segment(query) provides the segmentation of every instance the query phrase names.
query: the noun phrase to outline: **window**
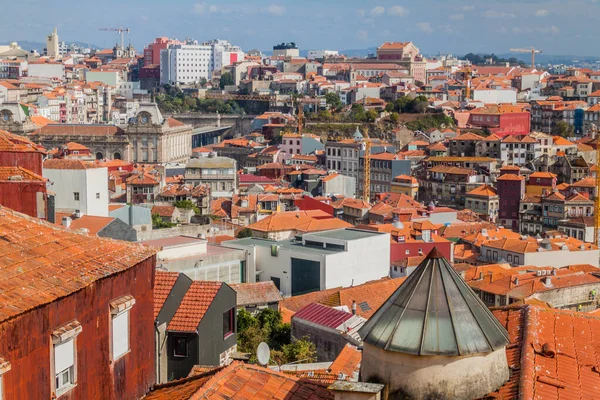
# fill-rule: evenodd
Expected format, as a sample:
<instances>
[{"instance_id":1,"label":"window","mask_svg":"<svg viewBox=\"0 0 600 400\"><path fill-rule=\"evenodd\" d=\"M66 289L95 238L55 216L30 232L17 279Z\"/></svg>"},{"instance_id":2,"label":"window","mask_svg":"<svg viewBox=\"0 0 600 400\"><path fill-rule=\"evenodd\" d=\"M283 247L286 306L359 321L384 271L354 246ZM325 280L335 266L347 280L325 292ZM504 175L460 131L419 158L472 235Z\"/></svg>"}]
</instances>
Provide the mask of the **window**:
<instances>
[{"instance_id":1,"label":"window","mask_svg":"<svg viewBox=\"0 0 600 400\"><path fill-rule=\"evenodd\" d=\"M116 360L130 351L130 334L129 330L130 322L130 310L135 303L135 299L131 295L127 295L110 302L111 322L112 354L112 360Z\"/></svg>"},{"instance_id":2,"label":"window","mask_svg":"<svg viewBox=\"0 0 600 400\"><path fill-rule=\"evenodd\" d=\"M53 390L59 396L73 388L76 383L76 337L82 330L80 323L76 320L74 320L58 329L52 333L53 353L53 365L54 369Z\"/></svg>"},{"instance_id":3,"label":"window","mask_svg":"<svg viewBox=\"0 0 600 400\"><path fill-rule=\"evenodd\" d=\"M187 357L187 341L185 337L175 337L174 340L173 353L174 357Z\"/></svg>"},{"instance_id":4,"label":"window","mask_svg":"<svg viewBox=\"0 0 600 400\"><path fill-rule=\"evenodd\" d=\"M3 390L3 382L2 375L7 372L11 369L11 366L9 362L4 359L4 358L0 357L0 400L4 399Z\"/></svg>"},{"instance_id":5,"label":"window","mask_svg":"<svg viewBox=\"0 0 600 400\"><path fill-rule=\"evenodd\" d=\"M78 201L80 200L80 196L79 192L75 192L73 193L74 197L74 201Z\"/></svg>"},{"instance_id":6,"label":"window","mask_svg":"<svg viewBox=\"0 0 600 400\"><path fill-rule=\"evenodd\" d=\"M223 337L226 338L233 334L234 332L234 308L232 308L227 311L223 313Z\"/></svg>"},{"instance_id":7,"label":"window","mask_svg":"<svg viewBox=\"0 0 600 400\"><path fill-rule=\"evenodd\" d=\"M96 193L96 199L100 199L100 193Z\"/></svg>"},{"instance_id":8,"label":"window","mask_svg":"<svg viewBox=\"0 0 600 400\"><path fill-rule=\"evenodd\" d=\"M406 249L408 250L405 250L405 254L408 255L410 254L410 250Z\"/></svg>"}]
</instances>

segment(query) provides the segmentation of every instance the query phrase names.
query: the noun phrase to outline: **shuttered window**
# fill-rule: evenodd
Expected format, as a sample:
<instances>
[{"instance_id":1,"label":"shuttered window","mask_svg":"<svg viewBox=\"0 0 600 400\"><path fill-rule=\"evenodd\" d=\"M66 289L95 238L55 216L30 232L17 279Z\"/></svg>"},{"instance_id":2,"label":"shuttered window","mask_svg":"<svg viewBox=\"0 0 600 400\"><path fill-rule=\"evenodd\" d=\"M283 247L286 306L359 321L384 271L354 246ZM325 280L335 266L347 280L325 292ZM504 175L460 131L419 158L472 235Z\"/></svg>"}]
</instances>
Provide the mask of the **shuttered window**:
<instances>
[{"instance_id":1,"label":"shuttered window","mask_svg":"<svg viewBox=\"0 0 600 400\"><path fill-rule=\"evenodd\" d=\"M54 345L54 365L56 390L59 391L74 383L75 346L74 338Z\"/></svg>"},{"instance_id":2,"label":"shuttered window","mask_svg":"<svg viewBox=\"0 0 600 400\"><path fill-rule=\"evenodd\" d=\"M129 351L129 310L128 310L116 315L115 314L112 318L113 360L117 359L124 354Z\"/></svg>"}]
</instances>

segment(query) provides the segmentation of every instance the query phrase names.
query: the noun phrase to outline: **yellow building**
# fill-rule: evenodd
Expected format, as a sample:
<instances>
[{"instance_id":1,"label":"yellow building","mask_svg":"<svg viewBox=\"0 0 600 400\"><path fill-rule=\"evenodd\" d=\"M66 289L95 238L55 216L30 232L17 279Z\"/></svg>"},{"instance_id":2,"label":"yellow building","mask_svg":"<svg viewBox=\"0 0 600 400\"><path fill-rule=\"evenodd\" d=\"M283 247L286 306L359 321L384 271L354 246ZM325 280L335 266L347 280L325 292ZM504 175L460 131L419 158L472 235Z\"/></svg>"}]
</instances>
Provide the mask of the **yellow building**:
<instances>
[{"instance_id":1,"label":"yellow building","mask_svg":"<svg viewBox=\"0 0 600 400\"><path fill-rule=\"evenodd\" d=\"M390 191L393 193L401 193L411 197L412 199L416 198L418 192L419 186L417 179L411 176L405 175L399 175L394 178L391 184Z\"/></svg>"}]
</instances>

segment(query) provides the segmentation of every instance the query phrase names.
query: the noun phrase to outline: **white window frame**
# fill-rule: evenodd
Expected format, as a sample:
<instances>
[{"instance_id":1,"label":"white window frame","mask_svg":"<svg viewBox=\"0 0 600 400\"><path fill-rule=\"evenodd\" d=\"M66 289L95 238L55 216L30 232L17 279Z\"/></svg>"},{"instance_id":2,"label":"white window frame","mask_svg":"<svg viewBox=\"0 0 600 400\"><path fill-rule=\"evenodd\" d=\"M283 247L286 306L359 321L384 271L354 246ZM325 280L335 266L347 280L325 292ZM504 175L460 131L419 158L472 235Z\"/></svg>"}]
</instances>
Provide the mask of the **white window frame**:
<instances>
[{"instance_id":1,"label":"white window frame","mask_svg":"<svg viewBox=\"0 0 600 400\"><path fill-rule=\"evenodd\" d=\"M54 331L51 336L52 340L51 357L51 388L57 398L68 392L77 386L77 336L81 333L82 329L81 325L77 320L73 320ZM71 367L63 368L59 371L56 370L56 349L60 346L64 346L68 344L72 345L72 362ZM68 382L57 386L57 377L63 378L65 373L68 373Z\"/></svg>"},{"instance_id":2,"label":"white window frame","mask_svg":"<svg viewBox=\"0 0 600 400\"><path fill-rule=\"evenodd\" d=\"M0 357L0 400L3 400L4 398L3 376L3 375L11 369L11 364L7 361L4 358Z\"/></svg>"},{"instance_id":3,"label":"white window frame","mask_svg":"<svg viewBox=\"0 0 600 400\"><path fill-rule=\"evenodd\" d=\"M111 316L110 323L110 333L111 339L110 344L111 360L115 361L128 354L131 350L131 309L135 303L135 299L130 295L124 295L110 302L110 312ZM126 318L125 326L126 332L126 337L124 338L115 335L115 323L121 322L123 318ZM117 347L116 338L120 338L124 345L120 343Z\"/></svg>"}]
</instances>

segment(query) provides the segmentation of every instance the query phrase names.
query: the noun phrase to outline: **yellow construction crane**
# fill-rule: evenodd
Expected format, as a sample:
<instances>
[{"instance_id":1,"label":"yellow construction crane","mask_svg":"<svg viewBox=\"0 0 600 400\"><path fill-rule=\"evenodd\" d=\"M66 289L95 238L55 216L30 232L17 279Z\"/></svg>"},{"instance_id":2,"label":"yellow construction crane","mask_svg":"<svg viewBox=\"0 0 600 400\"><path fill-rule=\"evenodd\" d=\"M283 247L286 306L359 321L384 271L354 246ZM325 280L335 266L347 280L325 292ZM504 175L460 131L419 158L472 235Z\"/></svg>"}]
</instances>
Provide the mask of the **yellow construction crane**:
<instances>
[{"instance_id":1,"label":"yellow construction crane","mask_svg":"<svg viewBox=\"0 0 600 400\"><path fill-rule=\"evenodd\" d=\"M593 123L592 128L593 136L595 137L596 145L596 169L595 186L594 209L594 245L598 246L600 235L600 173L599 169L600 155L600 138L598 134L598 130L597 126Z\"/></svg>"},{"instance_id":2,"label":"yellow construction crane","mask_svg":"<svg viewBox=\"0 0 600 400\"><path fill-rule=\"evenodd\" d=\"M511 52L522 53L531 53L531 68L535 68L535 54L538 53L542 53L542 51L534 48L532 45L531 48L511 48L510 50Z\"/></svg>"},{"instance_id":3,"label":"yellow construction crane","mask_svg":"<svg viewBox=\"0 0 600 400\"><path fill-rule=\"evenodd\" d=\"M298 107L297 124L297 133L301 135L304 121L304 116L303 105L300 103L298 103Z\"/></svg>"},{"instance_id":4,"label":"yellow construction crane","mask_svg":"<svg viewBox=\"0 0 600 400\"><path fill-rule=\"evenodd\" d=\"M364 184L363 189L363 200L368 203L370 203L371 182L371 163L370 165L371 158L371 141L368 134L368 128L365 128L364 134L363 134L365 142L364 167L364 175L363 180Z\"/></svg>"},{"instance_id":5,"label":"yellow construction crane","mask_svg":"<svg viewBox=\"0 0 600 400\"><path fill-rule=\"evenodd\" d=\"M465 97L467 101L470 100L471 94L471 87L472 69L469 67L465 67L465 73L464 77L466 81Z\"/></svg>"},{"instance_id":6,"label":"yellow construction crane","mask_svg":"<svg viewBox=\"0 0 600 400\"><path fill-rule=\"evenodd\" d=\"M119 33L120 37L120 43L121 49L124 49L124 33L130 33L130 29L128 28L123 28L122 26L118 28L99 28L99 30L106 31L115 31Z\"/></svg>"}]
</instances>

